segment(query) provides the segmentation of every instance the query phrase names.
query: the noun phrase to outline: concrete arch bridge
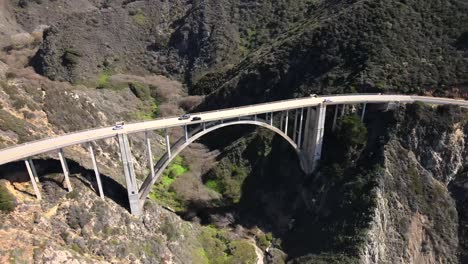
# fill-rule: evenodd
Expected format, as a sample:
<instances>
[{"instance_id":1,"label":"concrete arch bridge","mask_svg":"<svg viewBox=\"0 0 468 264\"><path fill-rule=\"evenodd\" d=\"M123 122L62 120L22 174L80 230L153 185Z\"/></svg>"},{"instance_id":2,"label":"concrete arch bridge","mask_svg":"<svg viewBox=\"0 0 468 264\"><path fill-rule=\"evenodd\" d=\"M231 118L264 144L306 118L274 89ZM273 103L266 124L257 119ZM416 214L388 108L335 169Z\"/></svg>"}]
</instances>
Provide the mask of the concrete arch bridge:
<instances>
[{"instance_id":1,"label":"concrete arch bridge","mask_svg":"<svg viewBox=\"0 0 468 264\"><path fill-rule=\"evenodd\" d=\"M86 144L93 163L99 194L104 200L103 186L101 182L99 170L91 142L102 139L117 137L120 150L131 213L137 216L141 214L144 203L152 188L168 165L182 150L201 137L215 130L225 127L237 125L252 125L269 129L284 138L297 152L302 170L308 174L312 173L321 156L326 115L326 108L334 107L334 112L332 128L335 129L337 117L343 115L347 105L361 104L360 118L364 120L367 104L378 104L387 108L392 105L420 102L435 105L455 105L468 108L468 101L445 98L399 95L365 94L353 94L351 95L341 95L300 98L266 103L193 114L191 119L180 119L176 117L158 119L151 121L128 124L119 130L115 130L111 127L97 128L44 139L23 144L0 150L0 165L20 160L24 160L36 197L41 200L41 194L38 187L38 177L32 160L33 156L53 151L58 152L68 191L73 191L69 178L69 169L63 153L63 148L81 144ZM140 186L136 179L128 136L136 133L145 133L149 156L150 174ZM153 162L150 139L148 134L156 130L165 130L165 137L166 153L155 163ZM172 144L169 139L170 128L183 127L184 136Z\"/></svg>"}]
</instances>

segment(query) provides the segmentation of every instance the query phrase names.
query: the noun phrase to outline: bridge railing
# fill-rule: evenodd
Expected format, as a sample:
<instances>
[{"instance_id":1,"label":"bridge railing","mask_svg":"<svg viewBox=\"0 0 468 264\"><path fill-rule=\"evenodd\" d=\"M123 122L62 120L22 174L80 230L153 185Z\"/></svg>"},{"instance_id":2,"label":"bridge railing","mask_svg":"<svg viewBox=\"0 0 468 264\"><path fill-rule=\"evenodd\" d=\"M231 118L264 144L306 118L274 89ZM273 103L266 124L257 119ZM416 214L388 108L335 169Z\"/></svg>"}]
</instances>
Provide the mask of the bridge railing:
<instances>
[{"instance_id":1,"label":"bridge railing","mask_svg":"<svg viewBox=\"0 0 468 264\"><path fill-rule=\"evenodd\" d=\"M64 133L63 134L55 135L41 139L36 140L27 142L21 144L8 147L0 149L0 151L8 150L16 147L25 146L39 142L52 139L81 133L94 130L107 128L112 129L112 125L108 127L104 126L102 127L85 129L77 131ZM300 98L294 98L262 103L245 106L240 106L222 109L214 110L203 112L192 113L192 115L206 114L210 113L214 113L222 111L237 110L235 109L255 107L275 103L282 103L290 101L294 101L307 99L309 97L302 97ZM348 94L341 94L321 95L317 95L318 98L325 97L348 96L376 95L379 93L361 93L357 94L352 93ZM127 123L129 124L146 123L166 119L177 118L177 116L170 116L168 117L159 117L151 120L145 121L138 121ZM259 114L269 113L271 111L264 111L256 113L255 112L239 115L239 117L244 116ZM381 94L388 96L390 94ZM119 134L116 131L115 135ZM415 96L413 95L406 95L409 96Z\"/></svg>"},{"instance_id":2,"label":"bridge railing","mask_svg":"<svg viewBox=\"0 0 468 264\"><path fill-rule=\"evenodd\" d=\"M62 134L50 136L44 138L23 143L4 148L0 149L0 151L6 150L31 144L60 137L72 135L99 129L107 128L111 129L113 127L111 126L108 127L105 126L101 127L97 127L80 130L71 132L67 132ZM221 109L213 110L208 111L204 112L191 113L191 115L197 115L202 114L213 113L223 111L234 110L242 108L246 108L264 105L267 105L273 103L278 103L290 101L302 100L308 97L304 97L300 98L294 98L262 103L244 106L240 106ZM167 116L165 117L160 117L150 120L130 122L127 124L146 123L165 119L176 118L179 116Z\"/></svg>"}]
</instances>

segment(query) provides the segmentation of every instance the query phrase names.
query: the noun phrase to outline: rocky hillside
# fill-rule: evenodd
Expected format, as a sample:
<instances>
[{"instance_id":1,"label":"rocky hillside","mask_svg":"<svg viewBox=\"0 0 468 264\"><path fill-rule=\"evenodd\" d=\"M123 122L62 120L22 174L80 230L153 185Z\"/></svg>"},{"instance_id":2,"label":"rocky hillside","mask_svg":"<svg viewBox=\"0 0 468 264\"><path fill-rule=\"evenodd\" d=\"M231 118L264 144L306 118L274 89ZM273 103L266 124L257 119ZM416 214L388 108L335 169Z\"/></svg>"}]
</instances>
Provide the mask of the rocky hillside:
<instances>
[{"instance_id":1,"label":"rocky hillside","mask_svg":"<svg viewBox=\"0 0 468 264\"><path fill-rule=\"evenodd\" d=\"M339 122L335 134L327 127L323 160L314 175L305 175L300 171L295 153L280 138L260 129L229 128L213 134L184 153L171 164L153 190L142 217L138 220L128 214L116 141L104 140L94 144L106 187L106 200L102 202L96 194L90 160L84 145L65 149L73 175L74 193L65 193L56 154L49 153L36 159L45 200L39 203L33 200L22 162L0 167L1 240L0 261L54 263L83 262L176 263L463 263L467 261L466 198L468 117L464 109L412 105L385 112L370 108L363 124L351 108ZM367 0L340 1L280 0L163 1L157 0L0 0L0 147L93 127L108 126L122 119L127 121L144 120L187 112L318 94L364 92L413 93L468 98L468 3L458 0L399 1ZM139 179L149 174L142 134L130 137ZM159 133L152 133L154 156L159 157L165 149ZM174 130L173 139L180 137L180 131Z\"/></svg>"},{"instance_id":2,"label":"rocky hillside","mask_svg":"<svg viewBox=\"0 0 468 264\"><path fill-rule=\"evenodd\" d=\"M290 30L273 39L270 45L265 45L248 56L231 70L209 75L194 88L194 92L215 93L207 103L211 107L218 107L219 101L229 104L240 104L295 97L313 93L386 92L445 94L456 96L467 96L467 61L466 37L468 25L468 4L463 1L389 1L367 0L365 1L316 1L307 17ZM227 98L230 100L219 100L219 98Z\"/></svg>"},{"instance_id":3,"label":"rocky hillside","mask_svg":"<svg viewBox=\"0 0 468 264\"><path fill-rule=\"evenodd\" d=\"M39 25L44 24L51 26L37 55L32 63L37 71L52 79L81 82L97 75L105 69L111 69L116 72L151 73L169 75L191 83L205 73L236 64L242 57L285 30L292 24L302 18L307 10L307 1L258 1L254 2L225 0L215 1L116 1L40 1L18 0L13 2L18 22L30 31Z\"/></svg>"},{"instance_id":4,"label":"rocky hillside","mask_svg":"<svg viewBox=\"0 0 468 264\"><path fill-rule=\"evenodd\" d=\"M0 259L2 263L10 262L15 263L214 263L254 263L257 258L255 248L249 240L245 239L245 234L240 233L236 235L225 230L219 230L184 221L174 214L153 203L147 203L143 217L137 218L130 215L125 208L111 200L102 201L96 198L96 194L81 182L88 182L87 177L92 177L92 171L74 175L72 180L75 190L68 194L61 186L61 175L50 175L42 178L43 201L39 203L29 196L16 192L21 184L17 183L11 184L1 181L1 188L6 188L15 193L15 198L20 205L9 215L1 214L0 237L2 241Z\"/></svg>"}]
</instances>

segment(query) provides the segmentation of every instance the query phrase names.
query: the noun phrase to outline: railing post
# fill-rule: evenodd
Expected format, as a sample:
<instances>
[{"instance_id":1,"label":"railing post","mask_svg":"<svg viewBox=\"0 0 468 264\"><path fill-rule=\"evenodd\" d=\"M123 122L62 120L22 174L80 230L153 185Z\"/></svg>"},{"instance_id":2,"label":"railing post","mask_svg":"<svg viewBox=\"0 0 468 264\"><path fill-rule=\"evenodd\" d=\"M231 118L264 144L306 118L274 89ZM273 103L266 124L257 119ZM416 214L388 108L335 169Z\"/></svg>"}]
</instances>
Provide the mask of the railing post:
<instances>
[{"instance_id":1,"label":"railing post","mask_svg":"<svg viewBox=\"0 0 468 264\"><path fill-rule=\"evenodd\" d=\"M33 188L34 191L37 199L39 200L43 199L41 197L41 195L36 182L36 179L38 179L37 174L35 170L33 162L31 159L26 159L25 162L28 172Z\"/></svg>"},{"instance_id":2,"label":"railing post","mask_svg":"<svg viewBox=\"0 0 468 264\"><path fill-rule=\"evenodd\" d=\"M66 161L64 157L63 150L64 149L60 149L58 153L61 164L63 171L65 179L65 181L67 188L69 192L73 191L73 187L72 189L71 183L69 179L69 169Z\"/></svg>"},{"instance_id":3,"label":"railing post","mask_svg":"<svg viewBox=\"0 0 468 264\"><path fill-rule=\"evenodd\" d=\"M148 131L145 131L146 144L147 144L148 157L150 169L151 177L153 178L155 177L155 173L153 159L152 151L151 142Z\"/></svg>"},{"instance_id":4,"label":"railing post","mask_svg":"<svg viewBox=\"0 0 468 264\"><path fill-rule=\"evenodd\" d=\"M102 200L106 199L105 198L102 185L101 179L97 163L93 147L91 143L89 143L88 148L89 151L91 156L92 161L96 179L97 182L99 195Z\"/></svg>"},{"instance_id":5,"label":"railing post","mask_svg":"<svg viewBox=\"0 0 468 264\"><path fill-rule=\"evenodd\" d=\"M124 169L124 174L126 182L127 189L130 207L130 210L133 215L137 216L141 215L141 206L139 198L138 187L135 173L133 165L132 156L128 139L127 134L118 134L118 137L121 155L123 165Z\"/></svg>"},{"instance_id":6,"label":"railing post","mask_svg":"<svg viewBox=\"0 0 468 264\"><path fill-rule=\"evenodd\" d=\"M170 159L172 155L171 154L171 146L170 144L169 131L167 127L165 130L165 136L166 150L167 154L168 152L168 156ZM205 123L202 124L205 125Z\"/></svg>"}]
</instances>

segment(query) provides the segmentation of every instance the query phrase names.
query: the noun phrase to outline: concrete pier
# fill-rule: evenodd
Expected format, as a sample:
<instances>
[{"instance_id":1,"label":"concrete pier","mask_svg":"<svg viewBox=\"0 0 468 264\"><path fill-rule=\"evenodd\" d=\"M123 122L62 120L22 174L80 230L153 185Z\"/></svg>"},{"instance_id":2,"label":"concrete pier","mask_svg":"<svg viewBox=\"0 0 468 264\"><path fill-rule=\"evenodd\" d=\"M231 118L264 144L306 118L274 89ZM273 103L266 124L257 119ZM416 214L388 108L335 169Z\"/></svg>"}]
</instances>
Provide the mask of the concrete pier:
<instances>
[{"instance_id":1,"label":"concrete pier","mask_svg":"<svg viewBox=\"0 0 468 264\"><path fill-rule=\"evenodd\" d=\"M39 189L37 185L38 179L36 171L34 167L33 161L30 159L26 159L25 162L30 179L33 187L33 189L38 200L42 200L41 195ZM37 179L37 183L36 181Z\"/></svg>"},{"instance_id":2,"label":"concrete pier","mask_svg":"<svg viewBox=\"0 0 468 264\"><path fill-rule=\"evenodd\" d=\"M299 156L302 170L307 174L311 174L315 169L319 160L320 160L321 156L323 141L324 129L326 114L326 106L323 104L321 104L314 109L310 108L307 109L307 115L306 120L304 140L301 146L300 152Z\"/></svg>"},{"instance_id":3,"label":"concrete pier","mask_svg":"<svg viewBox=\"0 0 468 264\"><path fill-rule=\"evenodd\" d=\"M120 147L121 157L124 169L124 174L127 187L128 196L129 200L130 210L133 215L137 216L141 215L142 211L141 205L140 203L138 189L135 172L134 170L132 156L127 134L118 134L119 145Z\"/></svg>"},{"instance_id":4,"label":"concrete pier","mask_svg":"<svg viewBox=\"0 0 468 264\"><path fill-rule=\"evenodd\" d=\"M66 187L69 192L73 191L73 189L71 185L71 183L69 179L69 169L65 158L64 157L63 151L61 148L58 153L61 164L63 171L65 179L65 183Z\"/></svg>"},{"instance_id":5,"label":"concrete pier","mask_svg":"<svg viewBox=\"0 0 468 264\"><path fill-rule=\"evenodd\" d=\"M101 179L98 167L97 162L94 151L93 147L90 143L88 146L88 148L92 161L94 170L97 184L98 188L99 195L102 200L104 200L105 197L104 194Z\"/></svg>"}]
</instances>

